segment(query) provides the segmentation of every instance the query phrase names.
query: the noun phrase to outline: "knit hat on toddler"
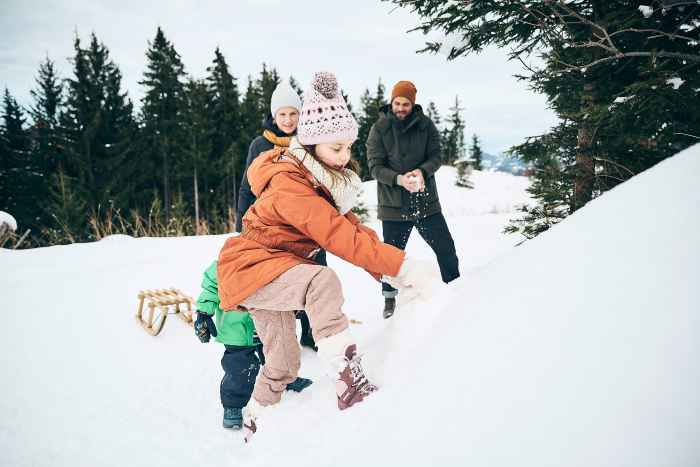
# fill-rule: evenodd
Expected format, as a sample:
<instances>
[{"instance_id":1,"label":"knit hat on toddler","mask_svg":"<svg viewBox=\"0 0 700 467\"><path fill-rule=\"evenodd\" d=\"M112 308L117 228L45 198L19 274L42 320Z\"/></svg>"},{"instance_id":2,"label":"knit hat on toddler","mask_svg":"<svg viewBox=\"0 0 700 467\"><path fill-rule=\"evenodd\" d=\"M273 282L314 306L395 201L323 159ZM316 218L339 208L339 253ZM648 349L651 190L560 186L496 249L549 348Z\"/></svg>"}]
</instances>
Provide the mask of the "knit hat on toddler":
<instances>
[{"instance_id":1,"label":"knit hat on toddler","mask_svg":"<svg viewBox=\"0 0 700 467\"><path fill-rule=\"evenodd\" d=\"M311 87L304 92L303 99L303 105L301 110L297 133L297 138L302 145L311 145L334 142L341 140L356 140L358 135L358 124L349 110L346 101L340 92L336 76L329 72L317 72L314 76Z\"/></svg>"},{"instance_id":2,"label":"knit hat on toddler","mask_svg":"<svg viewBox=\"0 0 700 467\"><path fill-rule=\"evenodd\" d=\"M291 107L300 110L302 106L300 97L287 80L282 80L277 86L273 92L270 105L273 118L275 117L278 110L285 107Z\"/></svg>"}]
</instances>

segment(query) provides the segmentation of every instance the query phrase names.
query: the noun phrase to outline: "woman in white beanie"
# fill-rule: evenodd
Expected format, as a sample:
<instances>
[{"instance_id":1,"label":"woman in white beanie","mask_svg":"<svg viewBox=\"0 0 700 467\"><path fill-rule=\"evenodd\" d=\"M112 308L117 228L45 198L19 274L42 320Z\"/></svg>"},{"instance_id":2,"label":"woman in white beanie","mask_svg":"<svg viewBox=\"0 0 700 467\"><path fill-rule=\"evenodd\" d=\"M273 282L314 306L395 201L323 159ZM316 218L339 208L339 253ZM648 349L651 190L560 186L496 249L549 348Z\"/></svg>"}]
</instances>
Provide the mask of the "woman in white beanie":
<instances>
[{"instance_id":1,"label":"woman in white beanie","mask_svg":"<svg viewBox=\"0 0 700 467\"><path fill-rule=\"evenodd\" d=\"M246 175L248 167L259 154L275 147L288 147L292 136L296 134L299 118L299 113L302 106L301 100L298 94L286 79L278 84L271 97L270 106L270 112L263 123L262 134L257 136L250 144L245 169L239 189L237 210L236 231L241 232L242 225L241 220L248 209L255 201L255 196L252 192Z\"/></svg>"},{"instance_id":2,"label":"woman in white beanie","mask_svg":"<svg viewBox=\"0 0 700 467\"><path fill-rule=\"evenodd\" d=\"M401 288L417 284L419 269L400 249L382 242L373 230L361 224L351 211L362 185L358 175L352 170L351 147L358 134L358 126L339 90L335 76L330 73L316 73L311 87L305 92L297 137L292 138L289 148L276 148L260 155L248 169L252 189L258 198L245 215L243 233L227 240L220 253L217 272L222 310L248 310L262 341L266 363L257 378L251 399L242 414L246 442L258 430L261 414L265 408L278 403L288 384L296 378L300 367L300 350L296 342L294 310L305 309L311 322L319 356L334 379L338 408L344 410L363 400L377 390L364 373L357 343L348 327L349 321L342 309L343 301L342 284L334 271L313 261L314 254L321 248L367 271L377 280L381 279Z\"/></svg>"},{"instance_id":3,"label":"woman in white beanie","mask_svg":"<svg viewBox=\"0 0 700 467\"><path fill-rule=\"evenodd\" d=\"M298 93L287 80L282 80L272 93L270 104L270 113L263 124L263 132L251 142L239 191L236 221L236 232L242 232L242 219L250 206L255 202L256 198L251 190L247 175L248 168L251 164L261 153L277 147L289 147L292 135L296 135L299 118L299 114L302 104ZM312 334L308 318L304 311L300 310L296 315L301 324L301 331L300 344L313 350L317 350ZM320 250L314 260L323 266L327 265L325 250Z\"/></svg>"}]
</instances>

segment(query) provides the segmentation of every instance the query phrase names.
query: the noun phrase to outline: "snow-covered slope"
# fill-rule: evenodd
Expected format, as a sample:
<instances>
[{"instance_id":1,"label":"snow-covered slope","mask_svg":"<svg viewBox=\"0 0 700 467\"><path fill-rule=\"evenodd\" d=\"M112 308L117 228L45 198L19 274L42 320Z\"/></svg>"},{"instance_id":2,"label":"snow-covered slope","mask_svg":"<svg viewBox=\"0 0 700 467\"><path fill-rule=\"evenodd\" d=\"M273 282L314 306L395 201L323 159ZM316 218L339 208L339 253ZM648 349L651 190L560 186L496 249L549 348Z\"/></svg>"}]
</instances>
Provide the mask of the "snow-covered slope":
<instances>
[{"instance_id":1,"label":"snow-covered slope","mask_svg":"<svg viewBox=\"0 0 700 467\"><path fill-rule=\"evenodd\" d=\"M440 293L441 311L438 321L409 369L399 369L384 400L372 400L371 426L355 437L355 442L375 455L377 464L411 465L550 466L700 466L700 254L697 236L700 229L700 146L696 146L649 170L593 202L558 226L484 269L465 276L457 289ZM334 435L325 441L339 449Z\"/></svg>"},{"instance_id":2,"label":"snow-covered slope","mask_svg":"<svg viewBox=\"0 0 700 467\"><path fill-rule=\"evenodd\" d=\"M475 191L452 190L449 171L439 171L441 196L460 254L463 277L446 287L438 282L435 268L426 272L425 288L388 320L382 320L380 290L367 274L332 257L331 263L344 281L347 314L361 322L352 328L365 352L367 372L382 386L378 393L350 411L336 410L332 390L312 352L304 350L302 372L316 381L309 391L286 396L278 407L266 413L252 445L244 446L239 433L222 430L218 397L221 345L201 345L178 319L171 319L159 337L150 337L133 322L138 289L175 286L196 294L202 270L216 255L225 236L171 239L112 239L108 242L24 251L0 251L3 274L0 289L5 318L0 329L0 450L5 465L172 465L176 466L351 465L596 466L700 466L700 362L697 353L700 336L700 247L695 239L700 223L700 192L697 188L700 145L663 163L605 195L537 239L513 249L518 239L499 234L514 204L525 200L524 183L502 174L477 174ZM432 261L432 252L416 237L407 246L412 255Z\"/></svg>"}]
</instances>

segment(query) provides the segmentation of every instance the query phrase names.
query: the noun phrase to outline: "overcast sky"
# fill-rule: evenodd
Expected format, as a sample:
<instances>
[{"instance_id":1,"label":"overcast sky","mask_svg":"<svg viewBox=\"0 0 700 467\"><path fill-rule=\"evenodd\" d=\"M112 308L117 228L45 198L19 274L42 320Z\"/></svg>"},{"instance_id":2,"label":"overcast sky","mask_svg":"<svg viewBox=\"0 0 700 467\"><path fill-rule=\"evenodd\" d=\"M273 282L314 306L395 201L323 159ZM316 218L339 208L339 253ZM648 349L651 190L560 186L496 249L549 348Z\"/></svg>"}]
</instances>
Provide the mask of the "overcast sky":
<instances>
[{"instance_id":1,"label":"overcast sky","mask_svg":"<svg viewBox=\"0 0 700 467\"><path fill-rule=\"evenodd\" d=\"M450 62L442 55L415 54L426 39L420 32L406 33L420 21L409 11L378 0L239 0L195 1L179 0L63 1L1 0L3 13L0 17L0 86L5 87L24 105L28 105L38 66L47 54L56 64L63 78L69 76L74 32L87 42L92 31L106 45L124 76L123 84L137 105L143 93L138 83L145 69L145 51L159 24L180 53L188 74L197 78L205 76L216 46L220 47L243 91L249 74L258 74L263 62L276 67L284 78L292 74L304 87L316 70L335 71L342 88L348 92L355 106L365 88L374 89L379 76L389 89L397 80L412 80L418 88L417 102L424 105L434 100L443 116L447 114L457 94L463 103L467 134L478 133L487 152L501 151L531 135L540 134L554 124L554 118L543 97L534 93L512 76L522 70L519 64L507 61L504 52L496 49Z\"/></svg>"}]
</instances>

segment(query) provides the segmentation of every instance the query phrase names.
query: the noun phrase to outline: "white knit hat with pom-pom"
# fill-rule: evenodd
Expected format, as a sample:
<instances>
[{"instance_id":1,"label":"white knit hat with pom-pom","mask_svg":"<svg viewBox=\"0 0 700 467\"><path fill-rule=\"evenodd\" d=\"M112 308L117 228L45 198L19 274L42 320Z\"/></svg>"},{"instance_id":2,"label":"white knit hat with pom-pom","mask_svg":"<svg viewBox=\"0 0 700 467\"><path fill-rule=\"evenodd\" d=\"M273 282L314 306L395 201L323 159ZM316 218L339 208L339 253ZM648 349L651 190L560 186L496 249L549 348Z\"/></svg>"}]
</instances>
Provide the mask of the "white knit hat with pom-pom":
<instances>
[{"instance_id":1,"label":"white knit hat with pom-pom","mask_svg":"<svg viewBox=\"0 0 700 467\"><path fill-rule=\"evenodd\" d=\"M335 75L329 72L316 72L312 81L311 87L304 92L303 99L303 104L299 120L297 138L302 145L311 145L335 142L341 140L356 140L358 133L358 124L348 108L347 104L340 91Z\"/></svg>"}]
</instances>

